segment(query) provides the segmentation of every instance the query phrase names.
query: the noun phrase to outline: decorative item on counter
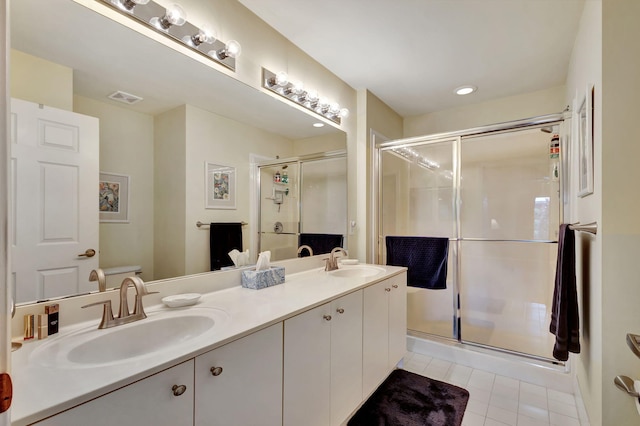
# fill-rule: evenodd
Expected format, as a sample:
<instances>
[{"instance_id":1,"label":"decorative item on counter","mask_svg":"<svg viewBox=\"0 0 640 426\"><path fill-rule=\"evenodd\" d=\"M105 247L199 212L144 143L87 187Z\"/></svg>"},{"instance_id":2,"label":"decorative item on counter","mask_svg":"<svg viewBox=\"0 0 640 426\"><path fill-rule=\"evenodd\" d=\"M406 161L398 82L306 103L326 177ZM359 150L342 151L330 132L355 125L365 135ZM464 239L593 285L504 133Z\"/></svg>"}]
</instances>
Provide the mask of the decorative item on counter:
<instances>
[{"instance_id":1,"label":"decorative item on counter","mask_svg":"<svg viewBox=\"0 0 640 426\"><path fill-rule=\"evenodd\" d=\"M24 333L23 337L25 341L30 340L34 338L34 324L35 318L33 314L28 314L24 316Z\"/></svg>"},{"instance_id":2,"label":"decorative item on counter","mask_svg":"<svg viewBox=\"0 0 640 426\"><path fill-rule=\"evenodd\" d=\"M255 270L246 270L242 271L241 280L242 287L253 289L260 289L280 284L285 281L285 269L282 267L270 267L270 251L260 252L257 262Z\"/></svg>"},{"instance_id":3,"label":"decorative item on counter","mask_svg":"<svg viewBox=\"0 0 640 426\"><path fill-rule=\"evenodd\" d=\"M45 306L45 312L48 316L48 335L50 335L58 333L59 325L59 304L51 304Z\"/></svg>"},{"instance_id":4,"label":"decorative item on counter","mask_svg":"<svg viewBox=\"0 0 640 426\"><path fill-rule=\"evenodd\" d=\"M39 314L38 317L38 339L43 339L48 337L48 315L46 314Z\"/></svg>"},{"instance_id":5,"label":"decorative item on counter","mask_svg":"<svg viewBox=\"0 0 640 426\"><path fill-rule=\"evenodd\" d=\"M230 258L234 264L235 267L240 267L249 265L249 252L248 248L244 253L239 251L236 249L231 250L228 254Z\"/></svg>"},{"instance_id":6,"label":"decorative item on counter","mask_svg":"<svg viewBox=\"0 0 640 426\"><path fill-rule=\"evenodd\" d=\"M286 170L284 170L281 179L281 183L286 184L290 183L289 182L289 179L288 174Z\"/></svg>"},{"instance_id":7,"label":"decorative item on counter","mask_svg":"<svg viewBox=\"0 0 640 426\"><path fill-rule=\"evenodd\" d=\"M274 175L273 179L275 183L280 183L281 181L281 176L280 171L276 171L276 173Z\"/></svg>"}]
</instances>

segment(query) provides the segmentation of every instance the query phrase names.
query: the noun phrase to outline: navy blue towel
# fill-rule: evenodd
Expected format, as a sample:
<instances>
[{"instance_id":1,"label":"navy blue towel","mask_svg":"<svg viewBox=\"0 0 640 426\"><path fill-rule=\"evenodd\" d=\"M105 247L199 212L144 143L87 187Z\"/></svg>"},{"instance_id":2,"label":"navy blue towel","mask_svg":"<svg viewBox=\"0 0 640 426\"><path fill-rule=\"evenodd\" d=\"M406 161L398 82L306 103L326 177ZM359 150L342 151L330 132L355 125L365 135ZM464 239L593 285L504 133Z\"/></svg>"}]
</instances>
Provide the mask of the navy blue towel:
<instances>
[{"instance_id":1,"label":"navy blue towel","mask_svg":"<svg viewBox=\"0 0 640 426\"><path fill-rule=\"evenodd\" d=\"M550 328L550 332L556 336L556 340L553 350L553 357L562 361L568 360L568 352L580 353L579 330L579 321L575 264L575 232L566 224L562 224L559 231L557 261L553 301Z\"/></svg>"},{"instance_id":2,"label":"navy blue towel","mask_svg":"<svg viewBox=\"0 0 640 426\"><path fill-rule=\"evenodd\" d=\"M307 245L311 247L314 255L328 253L330 253L333 248L343 246L343 235L339 234L328 234L306 233L301 233L299 236L299 242L298 246ZM302 256L308 256L308 251L303 250Z\"/></svg>"},{"instance_id":3,"label":"navy blue towel","mask_svg":"<svg viewBox=\"0 0 640 426\"><path fill-rule=\"evenodd\" d=\"M449 238L429 237L386 236L387 265L404 266L408 268L407 279L407 285L427 289L446 289L448 249Z\"/></svg>"},{"instance_id":4,"label":"navy blue towel","mask_svg":"<svg viewBox=\"0 0 640 426\"><path fill-rule=\"evenodd\" d=\"M242 223L210 223L210 257L211 271L217 270L227 266L233 266L234 264L228 254L231 250L236 249L242 252Z\"/></svg>"}]
</instances>

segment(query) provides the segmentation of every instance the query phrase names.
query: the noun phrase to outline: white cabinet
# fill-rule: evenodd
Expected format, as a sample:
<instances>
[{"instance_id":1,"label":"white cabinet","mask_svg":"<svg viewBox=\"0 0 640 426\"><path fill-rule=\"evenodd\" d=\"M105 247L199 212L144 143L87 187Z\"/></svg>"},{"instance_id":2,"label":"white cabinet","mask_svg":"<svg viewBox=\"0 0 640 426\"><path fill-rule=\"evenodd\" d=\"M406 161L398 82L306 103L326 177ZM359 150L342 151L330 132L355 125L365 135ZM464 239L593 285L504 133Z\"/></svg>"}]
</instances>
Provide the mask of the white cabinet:
<instances>
[{"instance_id":1,"label":"white cabinet","mask_svg":"<svg viewBox=\"0 0 640 426\"><path fill-rule=\"evenodd\" d=\"M123 425L188 425L193 424L193 375L194 361L190 360L81 405L37 423L38 425L57 426L82 425L102 426Z\"/></svg>"},{"instance_id":2,"label":"white cabinet","mask_svg":"<svg viewBox=\"0 0 640 426\"><path fill-rule=\"evenodd\" d=\"M284 378L283 425L288 426L308 426L319 425L324 426L340 424L361 403L362 368L362 291L357 291L286 320L284 324Z\"/></svg>"},{"instance_id":3,"label":"white cabinet","mask_svg":"<svg viewBox=\"0 0 640 426\"><path fill-rule=\"evenodd\" d=\"M282 424L282 374L283 352L283 327L281 322L271 326L197 357L195 361L195 426L216 425L261 425L266 426Z\"/></svg>"},{"instance_id":4,"label":"white cabinet","mask_svg":"<svg viewBox=\"0 0 640 426\"><path fill-rule=\"evenodd\" d=\"M406 353L406 273L402 273L364 289L363 336L363 397L367 398L388 375Z\"/></svg>"}]
</instances>

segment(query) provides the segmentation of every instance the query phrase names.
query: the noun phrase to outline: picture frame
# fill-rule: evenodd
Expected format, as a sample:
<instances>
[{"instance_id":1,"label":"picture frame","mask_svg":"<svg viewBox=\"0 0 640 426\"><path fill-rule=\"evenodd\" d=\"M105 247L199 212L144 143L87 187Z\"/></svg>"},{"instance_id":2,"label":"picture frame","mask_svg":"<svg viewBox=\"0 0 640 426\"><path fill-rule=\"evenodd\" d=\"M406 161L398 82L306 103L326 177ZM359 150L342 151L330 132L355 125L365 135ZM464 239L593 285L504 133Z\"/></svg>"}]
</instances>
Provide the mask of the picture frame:
<instances>
[{"instance_id":1,"label":"picture frame","mask_svg":"<svg viewBox=\"0 0 640 426\"><path fill-rule=\"evenodd\" d=\"M236 209L236 171L235 167L228 166L207 162L205 162L205 209Z\"/></svg>"},{"instance_id":2,"label":"picture frame","mask_svg":"<svg viewBox=\"0 0 640 426\"><path fill-rule=\"evenodd\" d=\"M594 177L593 178L594 168L593 148L594 88L593 84L587 85L585 96L578 106L577 122L578 158L578 197L584 197L593 193Z\"/></svg>"},{"instance_id":3,"label":"picture frame","mask_svg":"<svg viewBox=\"0 0 640 426\"><path fill-rule=\"evenodd\" d=\"M129 223L130 176L126 175L107 172L100 172L99 177L99 218L100 222Z\"/></svg>"}]
</instances>

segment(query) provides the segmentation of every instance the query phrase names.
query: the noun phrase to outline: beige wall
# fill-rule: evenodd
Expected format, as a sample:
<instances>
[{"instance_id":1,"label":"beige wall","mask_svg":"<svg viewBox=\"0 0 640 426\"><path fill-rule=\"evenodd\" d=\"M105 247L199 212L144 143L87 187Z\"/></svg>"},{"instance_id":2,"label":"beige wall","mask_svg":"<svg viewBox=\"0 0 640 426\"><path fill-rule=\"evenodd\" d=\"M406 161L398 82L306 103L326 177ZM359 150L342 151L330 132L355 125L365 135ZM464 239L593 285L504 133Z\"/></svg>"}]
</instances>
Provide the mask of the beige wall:
<instances>
[{"instance_id":1,"label":"beige wall","mask_svg":"<svg viewBox=\"0 0 640 426\"><path fill-rule=\"evenodd\" d=\"M568 221L586 223L598 220L599 226L597 239L581 232L577 234L577 276L581 321L581 355L571 357L575 362L575 369L580 388L592 425L623 423L603 423L602 411L603 381L612 385L613 377L603 377L602 368L603 358L602 301L603 292L601 263L602 259L602 236L606 229L601 219L602 183L601 161L602 157L602 131L600 118L602 109L601 96L603 89L601 69L602 59L602 19L601 2L597 0L588 0L585 5L571 59L566 86L565 102L572 105L572 111L580 107L574 104L574 100L581 102L585 95L587 83L594 84L596 96L595 108L594 143L594 193L584 198L578 197L577 172L578 167L577 150L571 151L570 202ZM571 147L577 147L577 140L573 139ZM573 135L577 134L574 122Z\"/></svg>"},{"instance_id":2,"label":"beige wall","mask_svg":"<svg viewBox=\"0 0 640 426\"><path fill-rule=\"evenodd\" d=\"M357 221L358 225L356 233L366 234L366 239L358 238L359 249L361 253L366 253L366 260L372 262L375 258L375 250L373 246L378 235L374 205L377 202L374 197L373 171L371 167L373 151L374 134L391 140L403 138L403 118L368 90L359 90L358 95L358 147L359 151L357 169L349 169L349 182L355 181L359 189L356 199L358 206L366 206L366 211L358 210ZM361 190L366 187L366 191Z\"/></svg>"},{"instance_id":3,"label":"beige wall","mask_svg":"<svg viewBox=\"0 0 640 426\"><path fill-rule=\"evenodd\" d=\"M633 355L625 343L626 333L640 334L640 316L638 309L640 295L638 255L640 251L640 222L638 218L640 203L638 188L640 181L640 168L637 163L640 156L640 129L637 124L640 113L638 98L640 91L640 28L637 21L640 16L640 3L636 0L602 0L602 89L595 94L601 94L602 128L601 150L602 166L601 203L602 277L601 289L602 301L602 425L636 425L640 423L640 417L634 406L634 399L625 395L613 386L613 380L616 375L627 375L635 379L640 378L640 359ZM596 149L596 159L600 153L600 149ZM596 108L600 105L598 96Z\"/></svg>"},{"instance_id":4,"label":"beige wall","mask_svg":"<svg viewBox=\"0 0 640 426\"><path fill-rule=\"evenodd\" d=\"M294 142L293 152L294 156L301 156L331 151L343 150L347 150L346 141L346 135L342 132L338 132L297 140Z\"/></svg>"},{"instance_id":5,"label":"beige wall","mask_svg":"<svg viewBox=\"0 0 640 426\"><path fill-rule=\"evenodd\" d=\"M155 279L180 276L185 274L185 251L186 184L186 107L184 105L154 117L154 124L154 262L155 268L154 273Z\"/></svg>"},{"instance_id":6,"label":"beige wall","mask_svg":"<svg viewBox=\"0 0 640 426\"><path fill-rule=\"evenodd\" d=\"M154 279L153 241L153 116L136 112L114 105L78 96L74 96L74 111L100 119L100 171L126 175L130 176L129 197L129 223L100 223L100 268L106 268L128 265L141 265L143 273L141 277L146 281Z\"/></svg>"},{"instance_id":7,"label":"beige wall","mask_svg":"<svg viewBox=\"0 0 640 426\"><path fill-rule=\"evenodd\" d=\"M419 116L408 117L404 119L404 137L411 137L466 129L481 126L560 112L564 110L566 106L564 85L543 90L494 100L480 103L470 104L460 107L431 113Z\"/></svg>"},{"instance_id":8,"label":"beige wall","mask_svg":"<svg viewBox=\"0 0 640 426\"><path fill-rule=\"evenodd\" d=\"M32 102L70 111L73 109L73 69L12 49L10 59L10 96Z\"/></svg>"}]
</instances>

